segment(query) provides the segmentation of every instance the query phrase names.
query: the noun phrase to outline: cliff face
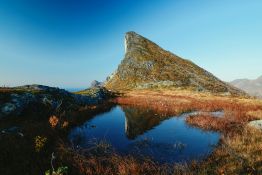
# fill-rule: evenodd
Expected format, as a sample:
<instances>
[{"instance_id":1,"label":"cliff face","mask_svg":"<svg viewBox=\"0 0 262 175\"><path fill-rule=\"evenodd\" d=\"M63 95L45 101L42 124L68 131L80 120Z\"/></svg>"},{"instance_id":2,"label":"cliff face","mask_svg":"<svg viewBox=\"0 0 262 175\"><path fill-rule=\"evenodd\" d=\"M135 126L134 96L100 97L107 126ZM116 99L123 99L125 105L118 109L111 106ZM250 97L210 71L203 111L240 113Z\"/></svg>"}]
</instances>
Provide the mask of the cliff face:
<instances>
[{"instance_id":1,"label":"cliff face","mask_svg":"<svg viewBox=\"0 0 262 175\"><path fill-rule=\"evenodd\" d=\"M127 32L125 38L125 56L115 73L110 76L105 83L105 87L112 90L146 89L155 88L184 88L199 91L206 91L218 93L243 94L243 92L220 80L207 71L201 68L189 60L183 59L176 55L175 55L170 52L163 49L156 44L134 32Z\"/></svg>"}]
</instances>

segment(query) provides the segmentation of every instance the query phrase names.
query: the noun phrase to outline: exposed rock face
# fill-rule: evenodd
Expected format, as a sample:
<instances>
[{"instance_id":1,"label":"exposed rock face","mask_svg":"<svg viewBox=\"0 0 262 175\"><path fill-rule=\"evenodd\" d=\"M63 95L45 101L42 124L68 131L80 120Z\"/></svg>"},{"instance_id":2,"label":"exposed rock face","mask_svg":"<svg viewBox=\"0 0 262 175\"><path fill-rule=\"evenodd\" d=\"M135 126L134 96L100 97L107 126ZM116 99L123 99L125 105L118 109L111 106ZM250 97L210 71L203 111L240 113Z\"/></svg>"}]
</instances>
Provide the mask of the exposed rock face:
<instances>
[{"instance_id":1,"label":"exposed rock face","mask_svg":"<svg viewBox=\"0 0 262 175\"><path fill-rule=\"evenodd\" d=\"M59 106L63 105L63 108L69 108L73 106L79 106L84 105L95 104L99 103L108 98L107 91L103 88L99 88L91 89L89 93L84 95L78 94L74 94L62 89L51 87L40 85L25 85L27 86L22 86L14 88L4 88L0 89L0 118L7 116L14 115L12 116L19 115L26 109L33 106L38 106L47 107L51 109L55 109Z\"/></svg>"},{"instance_id":2,"label":"exposed rock face","mask_svg":"<svg viewBox=\"0 0 262 175\"><path fill-rule=\"evenodd\" d=\"M116 90L141 89L150 88L160 88L164 87L166 88L173 87L186 88L198 91L206 91L218 93L239 94L244 94L243 92L218 79L210 73L191 62L191 61L183 59L159 47L159 46L134 32L127 32L125 38L125 56L117 70L105 83L105 87L109 89Z\"/></svg>"},{"instance_id":3,"label":"exposed rock face","mask_svg":"<svg viewBox=\"0 0 262 175\"><path fill-rule=\"evenodd\" d=\"M110 97L112 97L112 93L107 90L103 87L95 87L93 88L89 88L82 91L77 92L77 94L74 94L74 98L76 98L78 102L80 100L78 99L83 99L83 104L92 104L101 102L106 99ZM86 101L88 97L89 101Z\"/></svg>"},{"instance_id":4,"label":"exposed rock face","mask_svg":"<svg viewBox=\"0 0 262 175\"><path fill-rule=\"evenodd\" d=\"M94 88L101 87L103 86L103 82L100 82L96 80L93 80L91 83L90 88Z\"/></svg>"},{"instance_id":5,"label":"exposed rock face","mask_svg":"<svg viewBox=\"0 0 262 175\"><path fill-rule=\"evenodd\" d=\"M262 76L261 76L258 78L253 80L247 79L238 79L231 82L229 83L236 87L245 91L251 95L254 96L262 98Z\"/></svg>"}]
</instances>

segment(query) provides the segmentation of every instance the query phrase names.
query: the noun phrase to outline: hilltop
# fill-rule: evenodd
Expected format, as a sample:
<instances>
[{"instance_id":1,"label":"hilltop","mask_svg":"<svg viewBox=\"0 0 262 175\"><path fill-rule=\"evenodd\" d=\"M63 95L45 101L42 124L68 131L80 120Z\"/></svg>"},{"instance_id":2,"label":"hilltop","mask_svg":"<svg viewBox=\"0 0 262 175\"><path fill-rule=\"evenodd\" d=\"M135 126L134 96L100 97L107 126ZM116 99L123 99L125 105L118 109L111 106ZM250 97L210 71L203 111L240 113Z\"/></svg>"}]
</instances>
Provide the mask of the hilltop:
<instances>
[{"instance_id":1,"label":"hilltop","mask_svg":"<svg viewBox=\"0 0 262 175\"><path fill-rule=\"evenodd\" d=\"M110 76L107 79L104 86L108 89L118 91L138 89L173 88L187 89L195 91L199 91L217 93L221 93L235 95L242 95L246 93L222 81L207 71L193 63L192 61L184 59L170 52L163 49L156 44L142 36L134 32L127 32L125 36L125 55L123 59L115 72Z\"/></svg>"},{"instance_id":2,"label":"hilltop","mask_svg":"<svg viewBox=\"0 0 262 175\"><path fill-rule=\"evenodd\" d=\"M231 84L236 87L243 90L253 96L259 97L262 98L262 76L258 77L258 78L253 80L249 79L238 79L230 82L230 84Z\"/></svg>"},{"instance_id":3,"label":"hilltop","mask_svg":"<svg viewBox=\"0 0 262 175\"><path fill-rule=\"evenodd\" d=\"M0 88L0 119L4 117L11 116L17 116L27 110L31 111L38 110L43 110L47 109L54 112L58 108L62 108L63 110L67 110L77 108L81 106L90 105L101 103L110 97L111 94L104 88L92 88L81 91L77 93L71 93L63 89L41 85L24 85L26 86Z\"/></svg>"}]
</instances>

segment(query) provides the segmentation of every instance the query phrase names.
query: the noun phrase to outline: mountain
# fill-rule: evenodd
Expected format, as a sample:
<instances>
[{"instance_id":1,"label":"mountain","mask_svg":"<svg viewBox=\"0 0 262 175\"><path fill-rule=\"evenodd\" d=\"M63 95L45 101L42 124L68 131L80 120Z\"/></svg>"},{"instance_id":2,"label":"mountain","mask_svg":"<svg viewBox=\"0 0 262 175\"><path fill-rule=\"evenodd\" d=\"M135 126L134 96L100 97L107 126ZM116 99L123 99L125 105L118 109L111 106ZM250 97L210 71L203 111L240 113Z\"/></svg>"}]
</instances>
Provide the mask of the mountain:
<instances>
[{"instance_id":1,"label":"mountain","mask_svg":"<svg viewBox=\"0 0 262 175\"><path fill-rule=\"evenodd\" d=\"M125 36L125 54L124 58L116 71L110 76L107 79L104 86L108 89L118 91L134 89L168 88L183 88L198 91L204 91L216 93L222 93L239 95L245 93L220 80L210 73L195 64L189 60L184 59L165 50L158 46L158 45L134 32L127 32Z\"/></svg>"},{"instance_id":2,"label":"mountain","mask_svg":"<svg viewBox=\"0 0 262 175\"><path fill-rule=\"evenodd\" d=\"M93 80L90 85L90 88L102 87L103 86L103 82L100 82L96 80Z\"/></svg>"},{"instance_id":3,"label":"mountain","mask_svg":"<svg viewBox=\"0 0 262 175\"><path fill-rule=\"evenodd\" d=\"M231 84L236 87L245 91L251 95L253 96L260 97L262 98L262 76L261 76L256 79L252 80L248 79L238 79L230 82L230 84Z\"/></svg>"}]
</instances>

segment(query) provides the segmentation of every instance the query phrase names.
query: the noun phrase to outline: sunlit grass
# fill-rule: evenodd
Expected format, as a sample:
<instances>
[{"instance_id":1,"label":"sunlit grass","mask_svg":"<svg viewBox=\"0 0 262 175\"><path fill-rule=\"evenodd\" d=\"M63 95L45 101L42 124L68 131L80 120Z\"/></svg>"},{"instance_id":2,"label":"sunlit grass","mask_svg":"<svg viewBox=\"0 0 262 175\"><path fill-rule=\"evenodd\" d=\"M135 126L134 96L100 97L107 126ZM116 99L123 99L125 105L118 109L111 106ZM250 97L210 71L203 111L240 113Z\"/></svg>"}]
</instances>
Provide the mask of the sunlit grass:
<instances>
[{"instance_id":1,"label":"sunlit grass","mask_svg":"<svg viewBox=\"0 0 262 175\"><path fill-rule=\"evenodd\" d=\"M107 141L97 141L88 149L73 148L66 140L69 129L74 126L90 118L101 111L110 110L109 105L99 106L86 106L77 110L75 115L71 114L65 115L56 114L56 117L48 118L54 114L47 115L46 117L42 116L40 121L35 121L31 123L23 120L24 124L23 132L25 135L26 140L12 135L1 135L0 138L3 143L0 160L3 165L7 165L4 160L12 161L16 159L37 160L36 162L31 161L34 166L34 172L43 172L50 169L50 156L51 152L55 151L57 155L56 163L59 164L55 167L68 166L68 171L72 174L86 174L90 175L95 174L151 174L161 175L176 174L234 174L261 174L262 156L262 135L260 130L254 129L247 126L247 122L261 118L262 104L262 100L244 98L216 96L206 93L194 93L182 90L166 91L156 90L158 91L131 91L122 96L115 99L114 102L122 104L145 108L149 108L157 113L162 113L163 117L172 115L178 116L182 113L193 111L207 111L206 115L202 114L195 116L190 116L185 120L193 127L198 127L207 130L214 130L221 133L221 137L219 145L215 147L214 152L208 157L201 162L194 161L186 163L174 164L160 164L148 158L140 156L124 155L118 154ZM43 136L47 138L39 152L35 151L35 136ZM224 111L224 116L215 117L208 113L211 111ZM28 167L28 163L24 162L18 166ZM15 142L20 143L18 147ZM33 157L30 151L34 152ZM24 152L20 154L20 150ZM7 140L10 136L10 141Z\"/></svg>"}]
</instances>

